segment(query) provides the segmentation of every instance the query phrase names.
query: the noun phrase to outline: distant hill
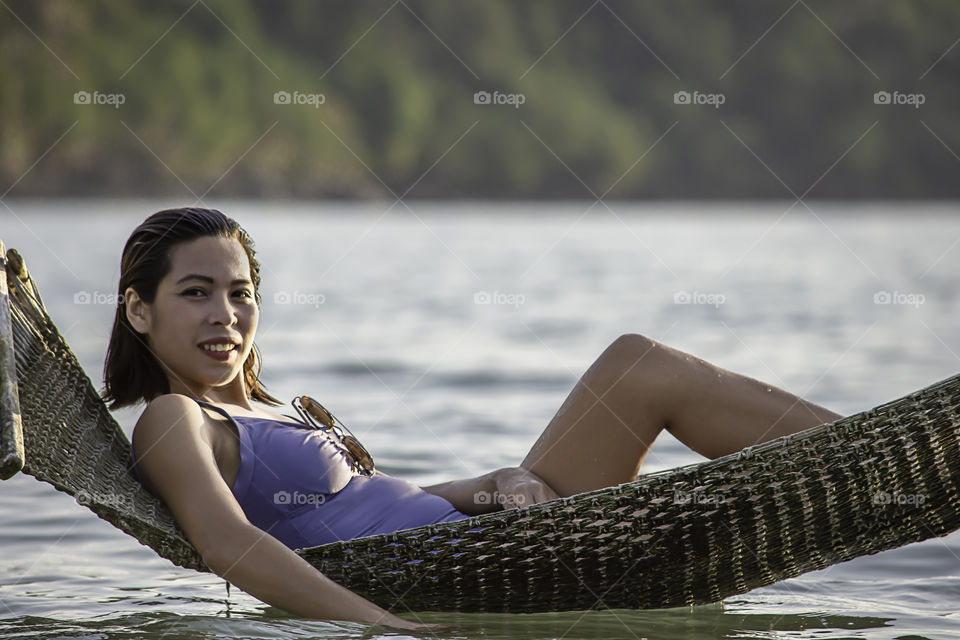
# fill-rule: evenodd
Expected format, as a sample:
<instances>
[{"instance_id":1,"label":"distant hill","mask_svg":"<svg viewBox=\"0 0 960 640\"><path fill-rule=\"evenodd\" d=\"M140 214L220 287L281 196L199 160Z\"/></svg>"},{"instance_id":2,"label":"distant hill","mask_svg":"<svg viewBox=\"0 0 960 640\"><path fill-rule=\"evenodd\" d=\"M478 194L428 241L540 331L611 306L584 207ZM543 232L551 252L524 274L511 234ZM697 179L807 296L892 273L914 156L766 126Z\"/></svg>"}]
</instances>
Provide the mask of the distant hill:
<instances>
[{"instance_id":1,"label":"distant hill","mask_svg":"<svg viewBox=\"0 0 960 640\"><path fill-rule=\"evenodd\" d=\"M214 0L149 2L7 0L0 12L0 191L11 195L181 195L189 199L229 196L298 197L523 198L949 198L960 197L960 3L950 0L919 2L798 0L779 2L699 0L643 1L460 1L335 2Z\"/></svg>"}]
</instances>

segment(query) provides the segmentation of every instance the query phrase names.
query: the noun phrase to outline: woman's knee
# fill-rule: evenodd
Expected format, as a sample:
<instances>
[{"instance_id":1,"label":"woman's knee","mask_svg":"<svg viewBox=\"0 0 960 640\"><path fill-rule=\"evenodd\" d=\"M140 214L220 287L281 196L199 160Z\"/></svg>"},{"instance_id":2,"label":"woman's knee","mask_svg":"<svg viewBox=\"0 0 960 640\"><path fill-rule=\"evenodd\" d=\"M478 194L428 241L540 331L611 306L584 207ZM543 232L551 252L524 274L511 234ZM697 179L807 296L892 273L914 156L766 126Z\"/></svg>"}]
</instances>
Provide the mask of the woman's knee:
<instances>
[{"instance_id":1,"label":"woman's knee","mask_svg":"<svg viewBox=\"0 0 960 640\"><path fill-rule=\"evenodd\" d=\"M632 370L640 367L657 369L669 365L669 361L676 358L680 352L644 335L635 333L628 333L620 336L611 343L601 356L601 359L615 366L628 367Z\"/></svg>"},{"instance_id":2,"label":"woman's knee","mask_svg":"<svg viewBox=\"0 0 960 640\"><path fill-rule=\"evenodd\" d=\"M629 351L633 352L647 350L654 348L662 344L657 341L644 335L636 333L626 333L621 335L612 342L609 348L621 351Z\"/></svg>"},{"instance_id":3,"label":"woman's knee","mask_svg":"<svg viewBox=\"0 0 960 640\"><path fill-rule=\"evenodd\" d=\"M633 395L640 393L648 399L655 398L658 404L667 407L672 404L675 398L692 380L692 370L701 366L702 361L684 352L641 334L631 333L621 335L612 343L597 361L597 372L601 378L614 379L618 381L614 386L621 387Z\"/></svg>"}]
</instances>

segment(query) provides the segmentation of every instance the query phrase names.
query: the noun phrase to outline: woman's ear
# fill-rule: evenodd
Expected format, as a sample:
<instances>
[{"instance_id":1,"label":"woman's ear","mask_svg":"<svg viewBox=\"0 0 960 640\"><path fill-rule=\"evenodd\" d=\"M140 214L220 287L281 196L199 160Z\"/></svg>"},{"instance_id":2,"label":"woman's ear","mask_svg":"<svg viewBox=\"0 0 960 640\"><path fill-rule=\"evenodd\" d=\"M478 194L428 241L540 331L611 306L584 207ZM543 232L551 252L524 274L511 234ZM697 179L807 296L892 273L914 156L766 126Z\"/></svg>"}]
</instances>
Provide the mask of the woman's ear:
<instances>
[{"instance_id":1,"label":"woman's ear","mask_svg":"<svg viewBox=\"0 0 960 640\"><path fill-rule=\"evenodd\" d=\"M138 333L145 334L149 332L151 325L150 305L142 300L139 295L133 287L128 287L124 293L124 308L126 316L131 325Z\"/></svg>"}]
</instances>

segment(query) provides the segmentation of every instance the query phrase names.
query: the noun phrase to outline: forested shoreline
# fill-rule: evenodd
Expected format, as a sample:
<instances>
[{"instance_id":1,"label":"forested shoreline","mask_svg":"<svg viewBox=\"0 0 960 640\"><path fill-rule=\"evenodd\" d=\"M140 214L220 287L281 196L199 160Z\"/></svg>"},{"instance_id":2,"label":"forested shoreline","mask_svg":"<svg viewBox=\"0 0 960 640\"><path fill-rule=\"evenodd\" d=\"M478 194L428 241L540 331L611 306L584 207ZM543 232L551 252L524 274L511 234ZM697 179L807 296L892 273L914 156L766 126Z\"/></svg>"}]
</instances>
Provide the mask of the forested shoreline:
<instances>
[{"instance_id":1,"label":"forested shoreline","mask_svg":"<svg viewBox=\"0 0 960 640\"><path fill-rule=\"evenodd\" d=\"M749 2L743 1L603 2L283 2L219 0L115 3L20 0L0 8L0 117L0 190L15 196L349 197L486 198L956 198L960 181L960 83L960 4L953 2Z\"/></svg>"}]
</instances>

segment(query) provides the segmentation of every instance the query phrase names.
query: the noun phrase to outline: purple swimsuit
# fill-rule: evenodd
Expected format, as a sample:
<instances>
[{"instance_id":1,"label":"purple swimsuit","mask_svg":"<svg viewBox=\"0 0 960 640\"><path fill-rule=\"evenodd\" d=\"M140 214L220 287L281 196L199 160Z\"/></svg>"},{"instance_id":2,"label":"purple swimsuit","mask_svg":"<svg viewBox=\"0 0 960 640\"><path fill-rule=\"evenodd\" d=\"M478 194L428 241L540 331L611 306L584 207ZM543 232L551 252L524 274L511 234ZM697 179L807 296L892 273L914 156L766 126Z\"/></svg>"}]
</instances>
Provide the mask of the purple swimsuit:
<instances>
[{"instance_id":1,"label":"purple swimsuit","mask_svg":"<svg viewBox=\"0 0 960 640\"><path fill-rule=\"evenodd\" d=\"M320 431L297 422L229 415L226 411L209 403L197 402L229 418L236 427L240 438L240 465L232 491L248 520L292 549L302 548L436 523L463 519L470 517L458 511L446 499L426 492L411 482L395 477L376 475L370 477L354 473L346 456ZM133 467L138 478L142 479L134 461Z\"/></svg>"}]
</instances>

